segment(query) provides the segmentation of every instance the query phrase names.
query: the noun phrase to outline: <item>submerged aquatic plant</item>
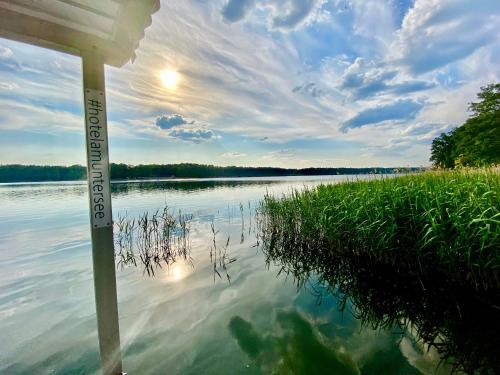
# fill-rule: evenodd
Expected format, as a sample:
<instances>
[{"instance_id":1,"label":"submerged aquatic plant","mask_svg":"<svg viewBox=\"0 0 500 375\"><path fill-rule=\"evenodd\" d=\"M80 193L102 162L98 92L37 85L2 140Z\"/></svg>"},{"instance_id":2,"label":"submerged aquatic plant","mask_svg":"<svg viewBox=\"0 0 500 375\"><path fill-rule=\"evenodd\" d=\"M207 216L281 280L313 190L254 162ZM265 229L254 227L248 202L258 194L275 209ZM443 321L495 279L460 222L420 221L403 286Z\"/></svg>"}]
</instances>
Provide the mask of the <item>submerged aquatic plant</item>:
<instances>
[{"instance_id":1,"label":"submerged aquatic plant","mask_svg":"<svg viewBox=\"0 0 500 375\"><path fill-rule=\"evenodd\" d=\"M341 299L352 301L355 315L364 322L376 328L401 327L403 332L410 323L421 339L437 350L443 360L453 363L455 368L471 373L494 373L500 370L500 362L497 351L500 346L500 277L500 174L492 170L468 170L456 172L437 172L371 181L353 181L336 185L324 185L312 190L296 191L279 199L267 194L257 212L259 239L268 263L275 263L281 267L280 271L294 276L298 287L302 287L312 278L319 278L320 283Z\"/></svg>"}]
</instances>

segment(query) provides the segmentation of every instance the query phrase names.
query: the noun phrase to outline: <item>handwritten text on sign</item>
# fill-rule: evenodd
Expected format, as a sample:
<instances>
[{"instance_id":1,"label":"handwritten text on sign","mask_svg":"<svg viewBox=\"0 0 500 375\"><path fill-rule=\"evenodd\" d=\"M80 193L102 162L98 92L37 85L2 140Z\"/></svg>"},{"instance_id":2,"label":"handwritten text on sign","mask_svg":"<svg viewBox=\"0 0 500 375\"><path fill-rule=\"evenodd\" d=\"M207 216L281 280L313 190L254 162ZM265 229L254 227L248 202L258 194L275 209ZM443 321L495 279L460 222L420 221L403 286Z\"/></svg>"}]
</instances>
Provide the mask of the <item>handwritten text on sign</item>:
<instances>
[{"instance_id":1,"label":"handwritten text on sign","mask_svg":"<svg viewBox=\"0 0 500 375\"><path fill-rule=\"evenodd\" d=\"M102 91L89 89L85 89L84 93L86 121L87 163L90 205L91 223L92 227L97 228L104 227L112 225L112 217L110 187L108 145L108 139L105 106L105 97Z\"/></svg>"}]
</instances>

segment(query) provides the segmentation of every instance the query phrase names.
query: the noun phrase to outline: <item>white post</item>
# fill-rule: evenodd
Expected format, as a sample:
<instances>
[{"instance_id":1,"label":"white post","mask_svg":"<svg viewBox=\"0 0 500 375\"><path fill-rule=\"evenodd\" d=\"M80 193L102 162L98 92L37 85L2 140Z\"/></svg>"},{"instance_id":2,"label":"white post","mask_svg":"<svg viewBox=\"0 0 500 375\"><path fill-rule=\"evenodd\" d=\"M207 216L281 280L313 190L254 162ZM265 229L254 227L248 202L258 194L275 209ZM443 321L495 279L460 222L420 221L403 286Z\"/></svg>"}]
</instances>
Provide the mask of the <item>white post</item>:
<instances>
[{"instance_id":1,"label":"white post","mask_svg":"<svg viewBox=\"0 0 500 375\"><path fill-rule=\"evenodd\" d=\"M116 375L122 373L116 285L111 197L106 110L104 66L103 61L97 51L82 54L83 72L86 146L87 150L87 166L90 216L95 296L97 323L102 370L104 375Z\"/></svg>"}]
</instances>

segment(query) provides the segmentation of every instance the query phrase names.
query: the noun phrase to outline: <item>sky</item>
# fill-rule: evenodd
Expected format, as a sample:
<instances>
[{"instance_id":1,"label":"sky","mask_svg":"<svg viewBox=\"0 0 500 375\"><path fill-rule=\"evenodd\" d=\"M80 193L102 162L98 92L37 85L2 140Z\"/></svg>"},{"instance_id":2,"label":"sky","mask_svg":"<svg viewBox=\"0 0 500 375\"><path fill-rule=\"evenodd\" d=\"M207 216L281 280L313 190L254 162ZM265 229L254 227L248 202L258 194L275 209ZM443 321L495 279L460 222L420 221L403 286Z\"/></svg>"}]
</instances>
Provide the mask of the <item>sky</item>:
<instances>
[{"instance_id":1,"label":"sky","mask_svg":"<svg viewBox=\"0 0 500 375\"><path fill-rule=\"evenodd\" d=\"M467 104L474 99L481 86L500 81L500 0L171 0L163 1L136 53L136 59L121 68L106 67L106 90L111 162L132 164L193 162L220 165L307 167L425 166L429 164L430 146L433 138L462 124L468 117ZM85 164L81 60L76 57L0 38L0 164L16 163L54 165ZM177 82L172 82L171 74L176 74Z\"/></svg>"}]
</instances>

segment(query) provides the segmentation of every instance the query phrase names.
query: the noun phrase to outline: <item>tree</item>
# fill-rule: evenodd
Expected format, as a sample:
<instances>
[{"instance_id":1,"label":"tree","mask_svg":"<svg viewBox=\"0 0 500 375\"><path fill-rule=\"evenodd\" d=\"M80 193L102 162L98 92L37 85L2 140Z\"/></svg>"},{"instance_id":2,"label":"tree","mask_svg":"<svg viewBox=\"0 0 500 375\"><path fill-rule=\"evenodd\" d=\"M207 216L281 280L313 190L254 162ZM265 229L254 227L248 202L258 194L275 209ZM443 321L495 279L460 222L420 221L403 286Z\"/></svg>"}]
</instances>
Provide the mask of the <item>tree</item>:
<instances>
[{"instance_id":1,"label":"tree","mask_svg":"<svg viewBox=\"0 0 500 375\"><path fill-rule=\"evenodd\" d=\"M471 117L461 126L446 134L442 134L433 140L431 150L431 160L436 167L445 168L450 168L466 166L471 166L475 167L496 164L500 163L500 83L483 86L477 96L480 101L469 103L469 109L472 113Z\"/></svg>"},{"instance_id":2,"label":"tree","mask_svg":"<svg viewBox=\"0 0 500 375\"><path fill-rule=\"evenodd\" d=\"M481 87L481 92L477 94L477 97L482 100L476 103L474 102L469 103L469 110L473 113L473 117L475 117L487 114L499 114L500 108L500 83L496 83L494 84L490 84L484 87Z\"/></svg>"},{"instance_id":3,"label":"tree","mask_svg":"<svg viewBox=\"0 0 500 375\"><path fill-rule=\"evenodd\" d=\"M431 156L430 161L432 161L435 166L441 168L453 168L454 166L453 149L454 151L453 135L453 131L448 133L441 133L441 135L433 140L431 150Z\"/></svg>"}]
</instances>

